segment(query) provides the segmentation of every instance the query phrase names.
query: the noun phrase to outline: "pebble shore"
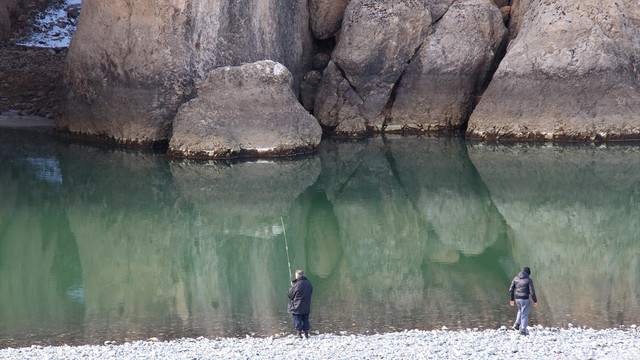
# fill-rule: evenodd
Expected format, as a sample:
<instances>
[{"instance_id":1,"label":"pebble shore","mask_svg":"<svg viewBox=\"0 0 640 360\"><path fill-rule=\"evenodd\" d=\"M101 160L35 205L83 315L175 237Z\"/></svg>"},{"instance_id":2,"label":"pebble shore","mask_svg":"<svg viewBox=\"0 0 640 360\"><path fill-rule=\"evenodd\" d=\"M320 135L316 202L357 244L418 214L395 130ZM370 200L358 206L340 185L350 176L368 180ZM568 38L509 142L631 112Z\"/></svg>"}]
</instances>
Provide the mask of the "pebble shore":
<instances>
[{"instance_id":1,"label":"pebble shore","mask_svg":"<svg viewBox=\"0 0 640 360\"><path fill-rule=\"evenodd\" d=\"M451 331L445 329L430 331L409 330L402 332L372 335L346 335L324 334L312 336L308 339L300 339L294 336L259 338L255 337L206 339L183 339L165 342L151 340L112 345L57 346L53 347L34 346L25 348L9 348L0 350L0 359L616 359L623 360L640 359L640 334L635 326L628 328L597 330L581 328L546 328L538 326L530 329L530 335L522 336L517 332L503 327L499 329Z\"/></svg>"}]
</instances>

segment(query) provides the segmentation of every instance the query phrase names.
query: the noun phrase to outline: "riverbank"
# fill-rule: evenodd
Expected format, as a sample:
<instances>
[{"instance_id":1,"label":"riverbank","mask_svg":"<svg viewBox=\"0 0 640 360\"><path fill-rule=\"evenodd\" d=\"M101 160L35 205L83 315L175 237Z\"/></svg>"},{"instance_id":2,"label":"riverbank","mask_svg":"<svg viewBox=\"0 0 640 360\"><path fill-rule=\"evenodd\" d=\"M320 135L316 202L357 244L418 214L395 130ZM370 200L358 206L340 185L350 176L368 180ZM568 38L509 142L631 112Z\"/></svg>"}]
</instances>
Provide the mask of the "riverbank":
<instances>
[{"instance_id":1,"label":"riverbank","mask_svg":"<svg viewBox=\"0 0 640 360\"><path fill-rule=\"evenodd\" d=\"M44 48L30 47L6 43L0 43L0 115L9 116L37 116L52 119L59 115L59 106L63 91L63 71L67 48Z\"/></svg>"},{"instance_id":2,"label":"riverbank","mask_svg":"<svg viewBox=\"0 0 640 360\"><path fill-rule=\"evenodd\" d=\"M35 116L9 115L0 115L0 129L7 129L26 130L44 132L50 132L53 130L54 122L53 120L45 117Z\"/></svg>"},{"instance_id":3,"label":"riverbank","mask_svg":"<svg viewBox=\"0 0 640 360\"><path fill-rule=\"evenodd\" d=\"M508 359L609 359L630 360L640 358L640 335L635 326L628 328L598 330L578 328L558 329L538 326L531 329L529 336L521 336L518 332L506 329L451 331L446 330L424 331L414 330L394 333L371 335L344 335L324 334L313 336L308 339L299 339L295 336L258 338L181 339L167 342L149 341L132 342L118 345L41 347L37 346L15 349L10 348L0 350L0 359L85 359L89 358L112 359Z\"/></svg>"}]
</instances>

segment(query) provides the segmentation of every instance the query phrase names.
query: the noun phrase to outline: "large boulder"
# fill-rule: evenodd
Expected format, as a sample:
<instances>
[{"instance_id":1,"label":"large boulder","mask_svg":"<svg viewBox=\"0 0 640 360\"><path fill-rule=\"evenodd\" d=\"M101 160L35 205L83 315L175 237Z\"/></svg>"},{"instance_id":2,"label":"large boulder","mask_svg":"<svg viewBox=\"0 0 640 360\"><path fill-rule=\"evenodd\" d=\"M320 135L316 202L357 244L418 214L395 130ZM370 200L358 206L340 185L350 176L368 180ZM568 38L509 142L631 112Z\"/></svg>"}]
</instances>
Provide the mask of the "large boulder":
<instances>
[{"instance_id":1,"label":"large boulder","mask_svg":"<svg viewBox=\"0 0 640 360\"><path fill-rule=\"evenodd\" d=\"M308 22L307 2L295 0L231 0L204 2L193 0L165 0L115 1L84 0L78 26L70 45L65 79L66 89L62 109L63 115L55 122L58 130L124 143L142 145L168 141L174 117L179 106L194 96L196 82L204 81L211 70L223 66L232 66L264 59L279 61L293 71L295 85L299 83L303 74L311 68L312 43Z\"/></svg>"},{"instance_id":2,"label":"large boulder","mask_svg":"<svg viewBox=\"0 0 640 360\"><path fill-rule=\"evenodd\" d=\"M405 71L398 86L390 118L386 125L385 131L407 131L456 130L464 127L473 108L475 101L495 67L494 63L507 39L507 33L499 9L494 5L483 0L461 0L454 3L434 27L434 33L430 35Z\"/></svg>"},{"instance_id":3,"label":"large boulder","mask_svg":"<svg viewBox=\"0 0 640 360\"><path fill-rule=\"evenodd\" d=\"M640 44L640 10L636 1L624 0L613 2L605 0L566 0L562 1L536 1L530 4L517 36L509 46L505 57L470 119L467 131L468 138L491 139L568 140L610 140L638 138L640 133Z\"/></svg>"},{"instance_id":4,"label":"large boulder","mask_svg":"<svg viewBox=\"0 0 640 360\"><path fill-rule=\"evenodd\" d=\"M309 0L310 24L314 37L318 39L326 39L334 36L340 30L344 14L345 9L349 3L349 0Z\"/></svg>"},{"instance_id":5,"label":"large boulder","mask_svg":"<svg viewBox=\"0 0 640 360\"><path fill-rule=\"evenodd\" d=\"M323 125L336 128L335 132L350 135L360 135L368 130L381 131L385 118L384 109L389 101L393 88L424 39L424 34L432 23L429 11L423 2L419 1L376 2L367 0L354 0L347 6L340 37L333 54L331 63L325 71L316 99L314 110L316 115Z\"/></svg>"},{"instance_id":6,"label":"large boulder","mask_svg":"<svg viewBox=\"0 0 640 360\"><path fill-rule=\"evenodd\" d=\"M353 137L375 132L454 130L464 127L480 93L484 89L507 40L507 32L499 9L494 3L484 0L437 1L427 2L405 1L379 3L361 0L351 2L346 10L341 34L330 64L325 70L315 100L314 112L320 123L338 135Z\"/></svg>"},{"instance_id":7,"label":"large boulder","mask_svg":"<svg viewBox=\"0 0 640 360\"><path fill-rule=\"evenodd\" d=\"M173 134L169 146L169 154L178 157L209 158L227 158L245 155L260 156L291 154L315 150L320 142L323 131L314 117L309 114L297 100L291 89L292 75L282 64L267 60L235 67L226 67L215 69L204 83L198 87L197 97L181 106L174 121Z\"/></svg>"}]
</instances>

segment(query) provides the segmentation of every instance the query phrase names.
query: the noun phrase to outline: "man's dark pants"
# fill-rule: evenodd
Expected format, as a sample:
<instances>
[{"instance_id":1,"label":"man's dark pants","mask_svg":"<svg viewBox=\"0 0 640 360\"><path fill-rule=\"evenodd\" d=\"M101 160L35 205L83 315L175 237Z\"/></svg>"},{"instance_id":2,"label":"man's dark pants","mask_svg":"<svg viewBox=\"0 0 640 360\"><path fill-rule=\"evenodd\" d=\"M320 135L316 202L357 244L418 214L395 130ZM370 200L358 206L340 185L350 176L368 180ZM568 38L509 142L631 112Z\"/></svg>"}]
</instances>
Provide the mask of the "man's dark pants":
<instances>
[{"instance_id":1,"label":"man's dark pants","mask_svg":"<svg viewBox=\"0 0 640 360\"><path fill-rule=\"evenodd\" d=\"M309 320L309 314L292 314L293 320L296 328L299 333L303 332L307 333L310 327Z\"/></svg>"}]
</instances>

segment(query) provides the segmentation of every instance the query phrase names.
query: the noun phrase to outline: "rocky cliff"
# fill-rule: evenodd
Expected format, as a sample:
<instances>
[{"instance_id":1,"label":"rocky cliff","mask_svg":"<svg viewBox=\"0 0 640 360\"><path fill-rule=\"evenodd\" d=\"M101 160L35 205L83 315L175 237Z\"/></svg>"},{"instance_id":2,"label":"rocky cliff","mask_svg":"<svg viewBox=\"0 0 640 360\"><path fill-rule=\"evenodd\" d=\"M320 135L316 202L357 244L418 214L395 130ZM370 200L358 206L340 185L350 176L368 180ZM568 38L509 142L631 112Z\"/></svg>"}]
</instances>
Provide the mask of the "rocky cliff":
<instances>
[{"instance_id":1,"label":"rocky cliff","mask_svg":"<svg viewBox=\"0 0 640 360\"><path fill-rule=\"evenodd\" d=\"M526 12L517 36L509 46L506 55L481 101L471 116L467 132L468 137L486 139L594 140L640 139L640 44L637 40L640 36L640 11L637 1L566 1L533 1Z\"/></svg>"},{"instance_id":2,"label":"rocky cliff","mask_svg":"<svg viewBox=\"0 0 640 360\"><path fill-rule=\"evenodd\" d=\"M198 96L196 89L216 68L266 60L282 63L293 75L292 90L328 133L352 138L382 132L466 131L468 138L536 140L608 140L640 138L640 43L640 12L637 1L573 0L408 0L386 1L358 0L278 0L240 1L158 0L101 2L97 0L85 0L77 31L69 48L62 115L55 124L58 130L121 143L144 145L169 142L179 106Z\"/></svg>"},{"instance_id":3,"label":"rocky cliff","mask_svg":"<svg viewBox=\"0 0 640 360\"><path fill-rule=\"evenodd\" d=\"M179 106L193 97L196 83L204 81L211 70L219 67L269 59L283 63L293 74L297 85L303 71L310 67L311 43L306 2L294 0L232 1L169 0L115 1L84 0L77 29L69 48L65 83L67 89L63 103L63 114L56 124L56 129L115 142L145 145L168 141L171 135L172 123Z\"/></svg>"}]
</instances>

